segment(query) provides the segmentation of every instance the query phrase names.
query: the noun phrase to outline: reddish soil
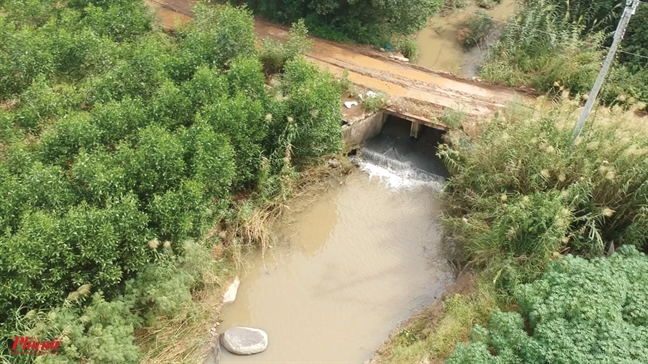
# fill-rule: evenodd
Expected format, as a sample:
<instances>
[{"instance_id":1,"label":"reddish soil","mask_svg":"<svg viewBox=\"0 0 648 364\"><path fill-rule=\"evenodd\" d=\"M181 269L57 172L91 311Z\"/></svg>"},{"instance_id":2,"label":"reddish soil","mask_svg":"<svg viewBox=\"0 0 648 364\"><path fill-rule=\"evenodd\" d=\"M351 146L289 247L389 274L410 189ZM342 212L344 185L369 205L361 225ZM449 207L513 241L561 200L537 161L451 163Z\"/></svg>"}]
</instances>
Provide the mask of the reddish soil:
<instances>
[{"instance_id":1,"label":"reddish soil","mask_svg":"<svg viewBox=\"0 0 648 364\"><path fill-rule=\"evenodd\" d=\"M531 90L508 88L465 79L446 73L432 71L422 67L390 58L385 54L364 46L335 43L313 37L314 47L306 55L312 62L340 77L344 69L348 70L350 80L360 88L383 92L388 95L392 105L400 106L401 111L419 113L417 108L411 109L403 105L415 104L420 108L438 111L449 107L466 112L470 117L479 119L490 116L497 110L513 102L526 101L534 95ZM146 0L159 14L161 26L170 30L191 19L192 0ZM288 34L287 28L256 19L255 24L256 33L260 38L269 37L284 40ZM343 112L356 114L361 112L356 110L347 110Z\"/></svg>"}]
</instances>

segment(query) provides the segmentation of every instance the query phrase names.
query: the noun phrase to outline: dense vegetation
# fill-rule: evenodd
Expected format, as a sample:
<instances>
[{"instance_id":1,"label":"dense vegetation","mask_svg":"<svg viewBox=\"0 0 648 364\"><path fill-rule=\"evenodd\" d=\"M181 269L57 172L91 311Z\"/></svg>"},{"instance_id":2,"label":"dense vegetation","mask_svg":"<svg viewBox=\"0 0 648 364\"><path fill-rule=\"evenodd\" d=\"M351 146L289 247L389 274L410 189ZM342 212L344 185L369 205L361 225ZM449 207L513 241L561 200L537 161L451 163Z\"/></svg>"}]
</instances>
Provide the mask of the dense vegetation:
<instances>
[{"instance_id":1,"label":"dense vegetation","mask_svg":"<svg viewBox=\"0 0 648 364\"><path fill-rule=\"evenodd\" d=\"M645 313L641 303L648 299L642 278L648 265L648 258L634 249L648 251L648 171L648 143L643 136L648 130L648 126L633 114L640 105L629 111L601 109L580 138L573 141L571 133L579 112L578 101L564 101L548 111L545 107L511 107L482 126L482 134L474 139L461 132L453 132L447 145L443 145L439 152L453 175L446 185L445 198L449 208L445 221L451 243L461 255L459 259L478 269L483 280L493 287L493 293L502 309L520 308L518 313L492 313L488 331L477 326L472 337L474 343L467 347L460 346L452 357L452 362L482 362L486 363L616 361L623 358L644 362L647 354ZM621 246L623 252L609 259L600 258ZM587 344L585 337L598 338L596 344ZM561 257L568 253L577 257ZM568 337L584 338L572 341Z\"/></svg>"},{"instance_id":2,"label":"dense vegetation","mask_svg":"<svg viewBox=\"0 0 648 364\"><path fill-rule=\"evenodd\" d=\"M573 94L588 94L600 67L600 63L609 46L625 2L617 0L569 0L527 0L522 3L514 19L504 25L500 39L491 49L489 58L480 71L480 75L487 80L512 86L532 86L541 92L560 93L566 89ZM630 53L619 53L614 67L601 93L602 100L608 104L632 104L638 101L648 101L648 58L641 58L648 55L648 6L640 4L638 11L632 18L620 50Z\"/></svg>"},{"instance_id":3,"label":"dense vegetation","mask_svg":"<svg viewBox=\"0 0 648 364\"><path fill-rule=\"evenodd\" d=\"M519 307L518 312L493 312L488 329L477 325L473 330L470 345L459 344L454 354L448 358L447 364L471 363L572 363L605 362L644 363L648 361L648 309L645 302L648 297L648 258L630 246L626 246L608 258L597 258L590 261L569 255L550 264L542 278L532 283L519 286L515 294Z\"/></svg>"},{"instance_id":4,"label":"dense vegetation","mask_svg":"<svg viewBox=\"0 0 648 364\"><path fill-rule=\"evenodd\" d=\"M438 11L443 3L443 0L407 0L401 1L347 0L306 1L300 0L235 0L233 4L246 4L256 13L268 19L286 24L290 24L304 17L307 27L318 36L338 41L353 40L360 42L383 46L387 42L395 35L409 35L423 28L431 16Z\"/></svg>"},{"instance_id":5,"label":"dense vegetation","mask_svg":"<svg viewBox=\"0 0 648 364\"><path fill-rule=\"evenodd\" d=\"M170 317L192 298L192 291L200 286L200 273L212 263L207 244L193 243L218 221L230 219L232 197L237 194L264 200L279 192L287 174L317 157L337 151L340 146L340 88L337 82L300 57L297 45L304 43L305 29L298 24L288 51L270 69L260 61L251 14L247 10L223 6L216 7L196 6L194 22L170 36L155 28L149 8L140 0L103 1L99 0L4 0L0 2L0 236L0 337L9 341L16 335L31 335L43 340L61 338L63 355L40 357L47 362L134 363L140 354L133 341L134 329L154 325L158 317ZM2 347L3 358L18 362L33 359L23 355L9 356L7 344ZM282 71L271 87L265 85L264 71Z\"/></svg>"}]
</instances>

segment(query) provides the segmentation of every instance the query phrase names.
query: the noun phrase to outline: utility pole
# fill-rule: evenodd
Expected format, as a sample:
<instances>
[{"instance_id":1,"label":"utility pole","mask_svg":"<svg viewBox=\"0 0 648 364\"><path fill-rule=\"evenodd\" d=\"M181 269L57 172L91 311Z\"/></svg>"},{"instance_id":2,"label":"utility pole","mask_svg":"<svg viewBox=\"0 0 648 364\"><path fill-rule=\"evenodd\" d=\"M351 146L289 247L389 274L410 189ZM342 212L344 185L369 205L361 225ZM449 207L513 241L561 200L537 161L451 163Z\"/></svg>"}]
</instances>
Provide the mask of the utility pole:
<instances>
[{"instance_id":1,"label":"utility pole","mask_svg":"<svg viewBox=\"0 0 648 364\"><path fill-rule=\"evenodd\" d=\"M631 17L635 13L640 1L638 0L626 0L626 4L625 8L614 35L614 39L603 65L600 71L593 87L590 93L584 109L573 131L572 138L575 139L580 135L589 114L592 108L615 56L616 52L621 41L622 40Z\"/></svg>"}]
</instances>

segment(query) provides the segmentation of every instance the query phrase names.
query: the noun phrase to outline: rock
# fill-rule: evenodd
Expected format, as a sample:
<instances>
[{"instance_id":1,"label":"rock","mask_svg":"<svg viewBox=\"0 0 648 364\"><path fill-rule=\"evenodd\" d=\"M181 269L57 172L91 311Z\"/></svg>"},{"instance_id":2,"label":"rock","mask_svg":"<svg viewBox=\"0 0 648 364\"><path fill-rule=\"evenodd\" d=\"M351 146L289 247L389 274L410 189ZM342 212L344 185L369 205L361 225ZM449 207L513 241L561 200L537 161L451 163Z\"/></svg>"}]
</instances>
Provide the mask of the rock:
<instances>
[{"instance_id":1,"label":"rock","mask_svg":"<svg viewBox=\"0 0 648 364\"><path fill-rule=\"evenodd\" d=\"M337 159L333 158L332 158L328 160L328 163L331 168L336 168L340 167L340 163Z\"/></svg>"},{"instance_id":2,"label":"rock","mask_svg":"<svg viewBox=\"0 0 648 364\"><path fill-rule=\"evenodd\" d=\"M397 55L390 55L390 59L391 58L404 62L409 62L409 59L399 54Z\"/></svg>"},{"instance_id":3,"label":"rock","mask_svg":"<svg viewBox=\"0 0 648 364\"><path fill-rule=\"evenodd\" d=\"M383 47L379 48L380 52L386 52L385 48L381 48Z\"/></svg>"},{"instance_id":4,"label":"rock","mask_svg":"<svg viewBox=\"0 0 648 364\"><path fill-rule=\"evenodd\" d=\"M240 284L240 280L237 276L234 281L228 288L224 295L223 299L223 303L230 303L235 301L236 300L237 292Z\"/></svg>"},{"instance_id":5,"label":"rock","mask_svg":"<svg viewBox=\"0 0 648 364\"><path fill-rule=\"evenodd\" d=\"M358 102L354 101L346 101L348 102L344 102L345 107L350 109L353 105L354 106L358 105Z\"/></svg>"},{"instance_id":6,"label":"rock","mask_svg":"<svg viewBox=\"0 0 648 364\"><path fill-rule=\"evenodd\" d=\"M263 352L268 347L268 335L262 330L254 328L242 327L235 327L227 330L220 336L220 341L224 348L231 353L241 355L249 355Z\"/></svg>"}]
</instances>

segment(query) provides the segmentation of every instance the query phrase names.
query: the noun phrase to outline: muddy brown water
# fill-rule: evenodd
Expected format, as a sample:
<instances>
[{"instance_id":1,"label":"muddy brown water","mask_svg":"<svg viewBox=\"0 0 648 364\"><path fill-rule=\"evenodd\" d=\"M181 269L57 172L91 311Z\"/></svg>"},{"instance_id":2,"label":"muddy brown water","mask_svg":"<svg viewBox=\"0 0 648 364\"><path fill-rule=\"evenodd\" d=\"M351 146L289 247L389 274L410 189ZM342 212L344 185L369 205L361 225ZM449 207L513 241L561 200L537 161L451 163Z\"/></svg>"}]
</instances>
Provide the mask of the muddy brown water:
<instances>
[{"instance_id":1,"label":"muddy brown water","mask_svg":"<svg viewBox=\"0 0 648 364\"><path fill-rule=\"evenodd\" d=\"M280 244L265 255L265 260L259 255L250 256L247 273L241 280L237 300L223 308L220 331L236 326L260 327L269 334L269 346L265 352L251 356L237 356L224 352L221 363L362 363L369 359L381 343L398 324L435 299L453 279L453 274L442 254L441 231L438 221L440 206L438 199L438 185L425 182L400 184L391 188L383 178L375 177L358 170L315 199L306 209L292 215L276 231ZM370 171L381 167L371 166Z\"/></svg>"},{"instance_id":2,"label":"muddy brown water","mask_svg":"<svg viewBox=\"0 0 648 364\"><path fill-rule=\"evenodd\" d=\"M474 1L470 5L462 9L458 9L446 15L435 16L429 20L427 26L417 34L416 41L418 48L418 55L417 64L430 69L448 72L462 76L474 76L480 63L483 59L483 55L477 49L467 52L459 41L459 34L468 18L480 9ZM504 0L492 9L487 11L498 25L505 21L514 15L517 0Z\"/></svg>"}]
</instances>

